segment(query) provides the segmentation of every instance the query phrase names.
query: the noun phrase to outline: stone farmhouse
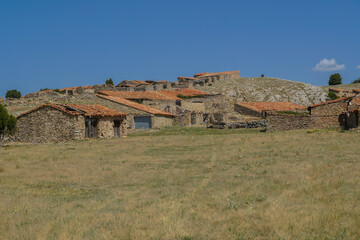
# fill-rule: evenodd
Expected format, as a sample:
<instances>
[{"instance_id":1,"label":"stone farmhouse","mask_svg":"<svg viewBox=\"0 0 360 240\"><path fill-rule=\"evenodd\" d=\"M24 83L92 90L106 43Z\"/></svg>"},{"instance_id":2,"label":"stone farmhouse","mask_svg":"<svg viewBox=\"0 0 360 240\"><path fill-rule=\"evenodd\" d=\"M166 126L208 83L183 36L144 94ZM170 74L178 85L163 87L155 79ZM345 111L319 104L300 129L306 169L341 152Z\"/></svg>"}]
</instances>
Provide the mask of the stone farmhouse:
<instances>
[{"instance_id":1,"label":"stone farmhouse","mask_svg":"<svg viewBox=\"0 0 360 240\"><path fill-rule=\"evenodd\" d=\"M17 117L18 121L18 132L16 137L19 141L24 142L42 143L45 142L57 142L87 138L93 138L97 137L106 138L126 136L126 118L127 114L113 109L98 105L61 104L49 104L51 103L41 105L22 114Z\"/></svg>"},{"instance_id":2,"label":"stone farmhouse","mask_svg":"<svg viewBox=\"0 0 360 240\"><path fill-rule=\"evenodd\" d=\"M96 102L102 105L128 113L127 122L127 130L142 129L159 128L167 126L172 126L174 123L175 115L170 113L126 99L121 97L105 95L101 94L97 94Z\"/></svg>"},{"instance_id":3,"label":"stone farmhouse","mask_svg":"<svg viewBox=\"0 0 360 240\"><path fill-rule=\"evenodd\" d=\"M267 122L267 130L286 130L308 128L313 128L342 127L346 129L359 128L360 117L359 113L360 105L360 96L349 96L330 101L328 101L313 105L308 107L308 113L284 113L273 111L265 111L264 115Z\"/></svg>"}]
</instances>

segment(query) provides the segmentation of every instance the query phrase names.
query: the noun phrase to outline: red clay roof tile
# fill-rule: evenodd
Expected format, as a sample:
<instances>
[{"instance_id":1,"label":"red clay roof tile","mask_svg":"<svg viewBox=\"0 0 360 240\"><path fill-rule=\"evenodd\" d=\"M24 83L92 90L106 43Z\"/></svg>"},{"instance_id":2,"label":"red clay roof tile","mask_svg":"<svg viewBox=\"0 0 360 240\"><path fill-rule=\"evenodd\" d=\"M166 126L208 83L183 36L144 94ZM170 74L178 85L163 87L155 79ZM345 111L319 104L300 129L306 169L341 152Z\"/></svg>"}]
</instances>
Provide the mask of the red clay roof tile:
<instances>
[{"instance_id":1,"label":"red clay roof tile","mask_svg":"<svg viewBox=\"0 0 360 240\"><path fill-rule=\"evenodd\" d=\"M47 103L39 106L19 115L17 118L19 118L30 113L42 108L47 107L53 108L74 116L79 115L81 115L89 117L122 117L128 115L125 113L121 112L117 110L111 109L107 107L99 105L93 105L71 104L63 104Z\"/></svg>"},{"instance_id":2,"label":"red clay roof tile","mask_svg":"<svg viewBox=\"0 0 360 240\"><path fill-rule=\"evenodd\" d=\"M333 100L323 102L309 106L308 108L311 108L323 105L334 103L342 101L353 97L351 96L347 96L349 97L344 97Z\"/></svg>"},{"instance_id":3,"label":"red clay roof tile","mask_svg":"<svg viewBox=\"0 0 360 240\"><path fill-rule=\"evenodd\" d=\"M98 91L98 93L104 95L109 96L118 97L126 99L140 99L159 100L181 100L177 97L175 97L164 95L154 91Z\"/></svg>"},{"instance_id":4,"label":"red clay roof tile","mask_svg":"<svg viewBox=\"0 0 360 240\"><path fill-rule=\"evenodd\" d=\"M158 115L174 116L173 114L157 109L152 107L137 103L126 99L114 96L110 96L97 94L98 97L105 99L121 104L134 108L139 110L153 114Z\"/></svg>"}]
</instances>

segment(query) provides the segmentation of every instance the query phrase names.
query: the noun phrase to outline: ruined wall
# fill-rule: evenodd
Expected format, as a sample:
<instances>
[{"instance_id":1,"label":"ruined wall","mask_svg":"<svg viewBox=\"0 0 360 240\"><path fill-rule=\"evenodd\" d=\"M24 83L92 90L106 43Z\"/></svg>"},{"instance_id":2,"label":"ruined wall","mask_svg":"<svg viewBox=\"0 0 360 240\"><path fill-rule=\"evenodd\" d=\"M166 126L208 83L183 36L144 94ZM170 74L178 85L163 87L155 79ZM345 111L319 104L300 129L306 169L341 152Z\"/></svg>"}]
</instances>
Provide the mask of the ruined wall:
<instances>
[{"instance_id":1,"label":"ruined wall","mask_svg":"<svg viewBox=\"0 0 360 240\"><path fill-rule=\"evenodd\" d=\"M83 116L73 116L52 108L50 107L45 107L40 109L23 116L18 119L18 132L15 138L22 142L30 142L37 143L56 142L65 141L77 139L81 139L85 137L85 124Z\"/></svg>"},{"instance_id":2,"label":"ruined wall","mask_svg":"<svg viewBox=\"0 0 360 240\"><path fill-rule=\"evenodd\" d=\"M282 130L288 130L301 129L308 128L312 127L311 121L311 117L310 115L305 113L303 114L292 114L278 113L274 111L266 111L266 118L265 116L266 122L266 126L267 130L271 131Z\"/></svg>"}]
</instances>

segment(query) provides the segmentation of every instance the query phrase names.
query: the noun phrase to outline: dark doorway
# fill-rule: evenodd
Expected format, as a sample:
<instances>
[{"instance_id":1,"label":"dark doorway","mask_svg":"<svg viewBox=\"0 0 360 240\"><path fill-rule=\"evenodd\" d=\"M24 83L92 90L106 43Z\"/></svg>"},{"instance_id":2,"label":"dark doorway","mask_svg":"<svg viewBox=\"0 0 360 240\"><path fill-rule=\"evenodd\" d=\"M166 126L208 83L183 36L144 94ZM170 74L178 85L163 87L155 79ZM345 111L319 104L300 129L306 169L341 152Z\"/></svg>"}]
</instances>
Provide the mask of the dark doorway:
<instances>
[{"instance_id":1,"label":"dark doorway","mask_svg":"<svg viewBox=\"0 0 360 240\"><path fill-rule=\"evenodd\" d=\"M93 138L97 137L97 119L89 118L85 118L85 137L88 138Z\"/></svg>"},{"instance_id":2,"label":"dark doorway","mask_svg":"<svg viewBox=\"0 0 360 240\"><path fill-rule=\"evenodd\" d=\"M346 120L346 127L349 129L353 128L357 128L359 123L358 122L358 113L359 115L358 111L353 111L355 112L350 112L347 117Z\"/></svg>"},{"instance_id":3,"label":"dark doorway","mask_svg":"<svg viewBox=\"0 0 360 240\"><path fill-rule=\"evenodd\" d=\"M114 136L115 138L119 138L120 136L120 127L121 125L120 120L115 120L114 123Z\"/></svg>"}]
</instances>

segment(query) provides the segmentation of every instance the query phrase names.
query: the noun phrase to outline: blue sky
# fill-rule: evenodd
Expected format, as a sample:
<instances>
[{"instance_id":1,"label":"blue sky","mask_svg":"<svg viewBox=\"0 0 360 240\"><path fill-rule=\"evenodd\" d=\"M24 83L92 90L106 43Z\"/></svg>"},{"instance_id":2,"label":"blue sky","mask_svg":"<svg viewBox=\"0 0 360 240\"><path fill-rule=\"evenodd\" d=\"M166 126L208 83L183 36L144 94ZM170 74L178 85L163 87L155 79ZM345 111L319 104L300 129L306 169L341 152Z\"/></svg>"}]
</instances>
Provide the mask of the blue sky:
<instances>
[{"instance_id":1,"label":"blue sky","mask_svg":"<svg viewBox=\"0 0 360 240\"><path fill-rule=\"evenodd\" d=\"M268 0L229 1L195 0L122 1L62 0L30 1L0 0L0 96L4 96L8 89L18 89L24 94L44 88L58 88L74 86L100 84L110 77L117 83L124 79L151 80L165 80L176 81L177 76L190 76L199 72L212 72L234 70L240 70L242 76L249 77L262 75L304 82L319 85L326 85L330 74L338 72L342 75L344 83L349 83L360 76L360 35L359 24L360 0L318 0L314 1Z\"/></svg>"}]
</instances>

